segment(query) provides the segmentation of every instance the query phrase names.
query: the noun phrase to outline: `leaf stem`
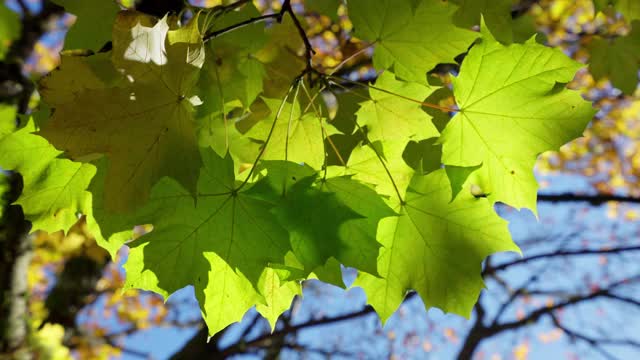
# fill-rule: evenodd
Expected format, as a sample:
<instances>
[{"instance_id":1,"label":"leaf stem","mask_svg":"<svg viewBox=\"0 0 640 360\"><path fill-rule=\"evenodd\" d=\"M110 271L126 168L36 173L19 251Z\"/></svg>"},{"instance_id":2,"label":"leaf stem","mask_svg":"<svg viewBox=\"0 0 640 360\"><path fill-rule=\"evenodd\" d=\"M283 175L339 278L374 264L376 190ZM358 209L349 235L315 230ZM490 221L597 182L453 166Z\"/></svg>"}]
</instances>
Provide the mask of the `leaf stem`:
<instances>
[{"instance_id":1,"label":"leaf stem","mask_svg":"<svg viewBox=\"0 0 640 360\"><path fill-rule=\"evenodd\" d=\"M392 92L388 90L377 87L373 85L334 76L328 75L329 79L333 80L332 84L337 84L337 81L342 81L367 88L370 88L387 94L401 98L405 100L419 104L424 107L436 109L447 113L454 112L458 112L459 110L454 109L446 107L440 106L436 104L426 102L410 98L403 95Z\"/></svg>"},{"instance_id":2,"label":"leaf stem","mask_svg":"<svg viewBox=\"0 0 640 360\"><path fill-rule=\"evenodd\" d=\"M354 123L357 128L361 133L366 143L372 150L375 154L385 171L390 180L391 183L399 200L402 205L406 204L393 177L386 163L383 158L378 152L377 150L370 141L366 133L359 124L356 119L353 119ZM335 83L335 85L344 89L349 91L349 89L340 84Z\"/></svg>"},{"instance_id":3,"label":"leaf stem","mask_svg":"<svg viewBox=\"0 0 640 360\"><path fill-rule=\"evenodd\" d=\"M323 175L323 180L326 180L327 174L328 153L327 149L326 140L329 140L327 135L326 130L322 121L322 111L318 109L318 108L315 104L315 99L317 96L323 89L320 89L316 95L312 97L303 82L302 87L310 102L310 103L307 107L311 106L312 107L317 118L319 122L321 130L321 139L323 146L323 155L324 160L323 167L324 174Z\"/></svg>"},{"instance_id":4,"label":"leaf stem","mask_svg":"<svg viewBox=\"0 0 640 360\"><path fill-rule=\"evenodd\" d=\"M316 98L328 87L325 83L312 97L309 97L308 91L307 93L309 98L309 104L304 108L306 109L302 112L305 113L313 106L315 107L314 103ZM342 166L346 166L346 163L337 149L336 145L332 141L330 136L326 136L325 138L327 141L331 146L340 162L341 162Z\"/></svg>"},{"instance_id":5,"label":"leaf stem","mask_svg":"<svg viewBox=\"0 0 640 360\"><path fill-rule=\"evenodd\" d=\"M332 76L337 72L345 65L350 61L361 55L372 47L378 42L374 41L345 59L339 64L331 71L326 75L331 76Z\"/></svg>"},{"instance_id":6,"label":"leaf stem","mask_svg":"<svg viewBox=\"0 0 640 360\"><path fill-rule=\"evenodd\" d=\"M314 82L313 81L312 75L318 71L313 67L312 58L316 53L312 46L308 37L302 25L297 17L294 12L291 4L291 0L284 0L282 6L278 20L280 24L285 13L289 14L303 42L305 47L305 51L306 67L304 71L303 70L303 75L307 75L311 86L313 87Z\"/></svg>"},{"instance_id":7,"label":"leaf stem","mask_svg":"<svg viewBox=\"0 0 640 360\"><path fill-rule=\"evenodd\" d=\"M288 161L289 137L290 137L291 124L293 119L293 114L294 108L296 104L299 92L301 81L297 81L296 87L292 103L291 108L289 112L289 117L287 127L285 142L285 161ZM302 116L302 113L298 115Z\"/></svg>"},{"instance_id":8,"label":"leaf stem","mask_svg":"<svg viewBox=\"0 0 640 360\"><path fill-rule=\"evenodd\" d=\"M251 18L236 24L226 27L222 29L207 33L203 37L203 42L205 43L215 38L227 33L247 26L253 24L265 21L269 19L280 19L282 15L279 13L272 13L274 14L269 14Z\"/></svg>"},{"instance_id":9,"label":"leaf stem","mask_svg":"<svg viewBox=\"0 0 640 360\"><path fill-rule=\"evenodd\" d=\"M286 95L283 99L276 114L273 122L264 144L254 162L249 173L245 179L235 190L236 193L241 190L250 180L254 173L258 163L261 159L265 152L269 142L274 132L277 122L292 91L294 87L298 85L299 81L301 81L301 77L297 77L291 85L288 90Z\"/></svg>"}]
</instances>

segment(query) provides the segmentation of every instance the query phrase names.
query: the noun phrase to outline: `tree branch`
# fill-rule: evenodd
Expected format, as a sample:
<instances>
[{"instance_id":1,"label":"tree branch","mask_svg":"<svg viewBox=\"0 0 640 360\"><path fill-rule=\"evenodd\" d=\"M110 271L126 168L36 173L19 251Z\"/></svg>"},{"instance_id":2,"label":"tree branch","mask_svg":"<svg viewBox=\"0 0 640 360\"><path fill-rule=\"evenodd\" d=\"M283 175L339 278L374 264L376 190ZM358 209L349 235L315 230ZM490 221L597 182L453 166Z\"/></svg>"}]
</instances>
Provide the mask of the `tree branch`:
<instances>
[{"instance_id":1,"label":"tree branch","mask_svg":"<svg viewBox=\"0 0 640 360\"><path fill-rule=\"evenodd\" d=\"M527 326L536 322L545 315L552 315L555 311L601 297L611 297L614 289L622 285L631 283L640 279L640 275L631 278L622 280L611 284L607 287L587 294L573 296L563 302L558 303L551 306L545 306L531 312L526 316L518 320L504 323L495 323L488 326L477 326L469 333L458 356L459 360L471 359L480 344L484 339L505 331Z\"/></svg>"},{"instance_id":2,"label":"tree branch","mask_svg":"<svg viewBox=\"0 0 640 360\"><path fill-rule=\"evenodd\" d=\"M295 14L291 5L291 0L284 0L282 7L281 13L282 15L278 21L281 22L282 20L282 16L285 12L289 14L293 21L304 44L305 48L305 56L307 64L306 68L304 72L309 76L310 85L313 87L313 79L311 79L311 75L315 72L312 62L313 55L316 53L312 46L308 37L298 18Z\"/></svg>"},{"instance_id":3,"label":"tree branch","mask_svg":"<svg viewBox=\"0 0 640 360\"><path fill-rule=\"evenodd\" d=\"M617 202L636 203L640 203L640 198L636 197L612 195L605 194L585 195L566 193L563 194L538 194L538 201L545 202L551 202L555 203L560 202L586 202L592 205L601 205L607 202Z\"/></svg>"},{"instance_id":4,"label":"tree branch","mask_svg":"<svg viewBox=\"0 0 640 360\"><path fill-rule=\"evenodd\" d=\"M629 339L618 339L596 338L575 330L569 328L563 325L555 314L551 312L550 316L554 325L571 338L582 340L598 350L603 355L608 358L614 359L615 357L600 347L602 345L607 345L628 346L640 348L640 343Z\"/></svg>"},{"instance_id":5,"label":"tree branch","mask_svg":"<svg viewBox=\"0 0 640 360\"><path fill-rule=\"evenodd\" d=\"M242 22L226 27L222 29L207 33L203 38L203 42L207 42L215 38L232 31L257 23L265 21L269 19L278 19L281 17L281 13L272 13L274 14L269 14L251 18Z\"/></svg>"},{"instance_id":6,"label":"tree branch","mask_svg":"<svg viewBox=\"0 0 640 360\"><path fill-rule=\"evenodd\" d=\"M621 247L606 249L594 249L572 250L562 250L546 253L531 256L500 264L496 266L487 266L482 273L483 276L489 276L497 272L513 266L523 264L542 259L546 259L558 257L584 256L587 255L595 255L614 254L628 252L640 251L640 246L629 246L627 247Z\"/></svg>"},{"instance_id":7,"label":"tree branch","mask_svg":"<svg viewBox=\"0 0 640 360\"><path fill-rule=\"evenodd\" d=\"M374 313L374 309L370 306L366 306L365 308L357 312L347 314L339 316L316 319L298 325L286 327L280 330L265 334L253 340L246 342L235 344L221 351L223 356L224 357L229 356L243 352L252 347L261 347L264 343L268 342L273 338L283 337L283 336L294 333L307 328L332 324L338 322L354 319Z\"/></svg>"},{"instance_id":8,"label":"tree branch","mask_svg":"<svg viewBox=\"0 0 640 360\"><path fill-rule=\"evenodd\" d=\"M21 177L15 173L11 173L9 179L9 190L2 199L3 215L0 224L0 358L5 354L10 354L26 345L28 333L27 319L28 315L28 287L27 276L28 268L32 255L31 241L27 235L30 225L24 218L23 212L20 206L10 204L15 201L22 191Z\"/></svg>"}]
</instances>

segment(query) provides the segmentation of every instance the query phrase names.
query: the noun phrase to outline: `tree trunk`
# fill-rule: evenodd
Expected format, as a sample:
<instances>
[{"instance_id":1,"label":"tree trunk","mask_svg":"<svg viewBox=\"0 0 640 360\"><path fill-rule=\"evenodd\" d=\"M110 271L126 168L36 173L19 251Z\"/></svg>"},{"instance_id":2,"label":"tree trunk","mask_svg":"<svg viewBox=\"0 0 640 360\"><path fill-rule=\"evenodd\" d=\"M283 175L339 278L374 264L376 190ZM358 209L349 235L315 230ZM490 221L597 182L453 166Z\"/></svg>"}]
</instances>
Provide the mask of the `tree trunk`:
<instances>
[{"instance_id":1,"label":"tree trunk","mask_svg":"<svg viewBox=\"0 0 640 360\"><path fill-rule=\"evenodd\" d=\"M32 255L32 245L28 233L30 226L25 220L21 207L9 204L17 198L21 192L21 177L16 174L11 174L9 178L9 190L3 200L4 209L2 222L0 224L0 354L10 354L14 357L18 354L20 349L25 347L28 334L28 289L27 274ZM20 358L28 358L28 355L24 355Z\"/></svg>"}]
</instances>

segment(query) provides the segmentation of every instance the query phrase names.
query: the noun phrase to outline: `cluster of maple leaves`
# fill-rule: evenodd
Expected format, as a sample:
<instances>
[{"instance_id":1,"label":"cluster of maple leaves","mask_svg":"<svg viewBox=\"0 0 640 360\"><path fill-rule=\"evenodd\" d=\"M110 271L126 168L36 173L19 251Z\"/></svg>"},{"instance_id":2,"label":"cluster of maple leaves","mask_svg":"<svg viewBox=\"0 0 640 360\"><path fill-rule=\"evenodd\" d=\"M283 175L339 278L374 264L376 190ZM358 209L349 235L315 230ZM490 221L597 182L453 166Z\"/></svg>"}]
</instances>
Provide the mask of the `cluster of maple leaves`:
<instances>
[{"instance_id":1,"label":"cluster of maple leaves","mask_svg":"<svg viewBox=\"0 0 640 360\"><path fill-rule=\"evenodd\" d=\"M65 48L96 50L91 56L63 55L61 65L40 82L41 109L17 126L11 124L14 114L3 115L0 130L0 167L20 172L25 187L18 201L35 230L68 230L82 213L100 245L113 254L126 243L129 248L126 287L145 289L167 296L188 285L193 285L211 335L240 319L253 306L273 324L301 291L300 281L310 278L341 285L341 265L360 270L354 286L361 286L384 321L396 310L408 290L417 290L426 305L468 316L484 284L480 275L483 258L498 251L520 251L511 239L507 224L492 208L496 202L536 211L537 184L532 171L537 156L579 137L596 112L590 103L565 86L583 66L558 50L538 44L534 37L519 43L510 22L510 1L486 2L423 0L347 0L346 9L356 37L371 44L374 68L380 72L374 85L313 71L303 27L292 11L258 21L263 14L245 0L195 12L185 25L175 15L159 19L133 11L121 11L108 0L97 7L59 0L79 19L66 37ZM438 64L449 63L466 52L459 74L451 81L457 106L447 107L425 101L443 86L425 75ZM319 7L308 1L311 9L336 14L342 1L330 1ZM151 224L154 230L129 243L134 225ZM632 4L621 0L613 4L619 12L633 14ZM441 111L446 119L438 122L425 108ZM110 50L100 52L106 40L113 42ZM468 29L480 24L480 32Z\"/></svg>"}]
</instances>

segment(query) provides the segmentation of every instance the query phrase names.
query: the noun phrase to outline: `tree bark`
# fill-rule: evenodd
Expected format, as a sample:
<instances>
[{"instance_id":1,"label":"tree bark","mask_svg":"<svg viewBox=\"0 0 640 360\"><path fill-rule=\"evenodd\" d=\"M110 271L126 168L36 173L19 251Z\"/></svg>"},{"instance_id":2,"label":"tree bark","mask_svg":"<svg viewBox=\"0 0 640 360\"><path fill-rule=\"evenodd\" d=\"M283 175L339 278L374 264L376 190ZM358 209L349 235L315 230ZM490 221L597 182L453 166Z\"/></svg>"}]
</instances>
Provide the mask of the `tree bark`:
<instances>
[{"instance_id":1,"label":"tree bark","mask_svg":"<svg viewBox=\"0 0 640 360\"><path fill-rule=\"evenodd\" d=\"M28 307L27 294L28 290L27 273L32 254L32 248L28 233L30 225L25 219L21 207L13 205L8 205L18 197L22 189L20 176L12 173L9 178L9 190L4 198L3 218L0 227L0 354L17 354L26 344L28 333Z\"/></svg>"}]
</instances>

